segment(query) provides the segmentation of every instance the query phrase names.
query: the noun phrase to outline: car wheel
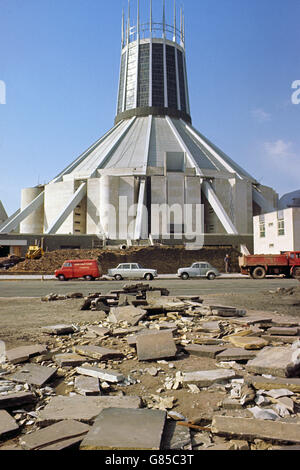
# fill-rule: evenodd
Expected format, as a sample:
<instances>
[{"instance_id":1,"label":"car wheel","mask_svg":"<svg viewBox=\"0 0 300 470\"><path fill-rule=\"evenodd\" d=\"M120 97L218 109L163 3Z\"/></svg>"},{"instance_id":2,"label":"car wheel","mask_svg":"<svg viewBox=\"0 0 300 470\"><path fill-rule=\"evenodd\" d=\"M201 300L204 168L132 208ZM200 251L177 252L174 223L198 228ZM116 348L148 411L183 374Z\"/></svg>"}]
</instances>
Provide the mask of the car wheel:
<instances>
[{"instance_id":1,"label":"car wheel","mask_svg":"<svg viewBox=\"0 0 300 470\"><path fill-rule=\"evenodd\" d=\"M121 281L123 279L122 276L118 274L119 275L115 275L114 277L116 281Z\"/></svg>"},{"instance_id":2,"label":"car wheel","mask_svg":"<svg viewBox=\"0 0 300 470\"><path fill-rule=\"evenodd\" d=\"M252 277L255 279L264 279L266 276L266 271L264 267L261 267L259 266L255 268L252 273Z\"/></svg>"},{"instance_id":3,"label":"car wheel","mask_svg":"<svg viewBox=\"0 0 300 470\"><path fill-rule=\"evenodd\" d=\"M64 275L59 275L58 278L58 280L63 282L64 281L66 280Z\"/></svg>"},{"instance_id":4,"label":"car wheel","mask_svg":"<svg viewBox=\"0 0 300 470\"><path fill-rule=\"evenodd\" d=\"M189 274L188 273L184 273L181 275L181 279L184 280L188 280L189 278Z\"/></svg>"},{"instance_id":5,"label":"car wheel","mask_svg":"<svg viewBox=\"0 0 300 470\"><path fill-rule=\"evenodd\" d=\"M94 277L90 275L86 275L88 276L85 276L85 280L88 281L93 281L94 279Z\"/></svg>"},{"instance_id":6,"label":"car wheel","mask_svg":"<svg viewBox=\"0 0 300 470\"><path fill-rule=\"evenodd\" d=\"M216 276L214 273L211 273L207 276L208 280L215 280Z\"/></svg>"},{"instance_id":7,"label":"car wheel","mask_svg":"<svg viewBox=\"0 0 300 470\"><path fill-rule=\"evenodd\" d=\"M150 273L149 273L144 276L145 280L149 281L153 280L153 275Z\"/></svg>"}]
</instances>

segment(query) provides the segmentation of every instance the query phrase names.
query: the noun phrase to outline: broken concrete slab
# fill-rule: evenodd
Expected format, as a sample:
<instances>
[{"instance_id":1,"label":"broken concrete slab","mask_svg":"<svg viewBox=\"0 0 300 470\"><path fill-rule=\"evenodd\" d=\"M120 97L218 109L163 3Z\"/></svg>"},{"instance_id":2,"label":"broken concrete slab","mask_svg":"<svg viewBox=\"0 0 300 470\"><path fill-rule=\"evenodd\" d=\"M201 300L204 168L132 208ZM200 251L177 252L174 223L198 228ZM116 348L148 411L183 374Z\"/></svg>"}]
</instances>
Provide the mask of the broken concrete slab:
<instances>
[{"instance_id":1,"label":"broken concrete slab","mask_svg":"<svg viewBox=\"0 0 300 470\"><path fill-rule=\"evenodd\" d=\"M262 439L281 442L289 442L297 444L300 443L300 424L281 422L283 421L270 421L252 418L245 418L222 416L214 416L213 418L211 432L215 434L228 437L240 437L249 440L258 439Z\"/></svg>"},{"instance_id":2,"label":"broken concrete slab","mask_svg":"<svg viewBox=\"0 0 300 470\"><path fill-rule=\"evenodd\" d=\"M243 309L238 309L234 307L225 306L221 306L209 305L212 315L224 317L242 317L246 315L247 311Z\"/></svg>"},{"instance_id":3,"label":"broken concrete slab","mask_svg":"<svg viewBox=\"0 0 300 470\"><path fill-rule=\"evenodd\" d=\"M138 359L139 361L156 360L161 359L172 358L176 356L177 348L173 336L171 332L167 330L162 330L155 334L139 335L137 337L137 343L136 341Z\"/></svg>"},{"instance_id":4,"label":"broken concrete slab","mask_svg":"<svg viewBox=\"0 0 300 470\"><path fill-rule=\"evenodd\" d=\"M17 408L24 405L32 404L36 401L36 397L30 392L19 392L15 393L10 393L6 395L0 395L0 409L4 409Z\"/></svg>"},{"instance_id":5,"label":"broken concrete slab","mask_svg":"<svg viewBox=\"0 0 300 470\"><path fill-rule=\"evenodd\" d=\"M288 336L270 335L265 334L260 337L263 339L264 339L270 343L279 343L292 344L296 341L294 340L298 337L292 336Z\"/></svg>"},{"instance_id":6,"label":"broken concrete slab","mask_svg":"<svg viewBox=\"0 0 300 470\"><path fill-rule=\"evenodd\" d=\"M233 335L228 338L228 341L236 347L241 348L243 348L247 350L258 350L263 348L269 345L268 341L260 337L250 336L233 336Z\"/></svg>"},{"instance_id":7,"label":"broken concrete slab","mask_svg":"<svg viewBox=\"0 0 300 470\"><path fill-rule=\"evenodd\" d=\"M188 354L200 357L206 357L215 358L217 354L221 353L222 352L226 349L226 346L222 346L206 345L191 344L184 347L184 349Z\"/></svg>"},{"instance_id":8,"label":"broken concrete slab","mask_svg":"<svg viewBox=\"0 0 300 470\"><path fill-rule=\"evenodd\" d=\"M256 351L246 350L242 348L232 347L234 348L230 348L226 349L222 352L216 355L216 359L218 362L223 361L223 362L230 361L234 361L238 362L243 361L247 361L256 357L257 352Z\"/></svg>"},{"instance_id":9,"label":"broken concrete slab","mask_svg":"<svg viewBox=\"0 0 300 470\"><path fill-rule=\"evenodd\" d=\"M120 337L126 336L132 334L134 334L139 332L144 328L137 326L133 326L135 327L121 328L115 328L111 333L111 335L115 337L115 336Z\"/></svg>"},{"instance_id":10,"label":"broken concrete slab","mask_svg":"<svg viewBox=\"0 0 300 470\"><path fill-rule=\"evenodd\" d=\"M52 424L53 423L64 420L72 419L88 423L92 422L101 412L104 408L131 408L136 409L141 407L141 398L134 396L101 396L97 397L91 396L77 396L68 397L62 396L56 396L51 399L44 409L38 412L38 423L42 425Z\"/></svg>"},{"instance_id":11,"label":"broken concrete slab","mask_svg":"<svg viewBox=\"0 0 300 470\"><path fill-rule=\"evenodd\" d=\"M192 450L192 446L190 429L187 427L179 425L175 421L167 420L165 426L162 439L161 446L161 450Z\"/></svg>"},{"instance_id":12,"label":"broken concrete slab","mask_svg":"<svg viewBox=\"0 0 300 470\"><path fill-rule=\"evenodd\" d=\"M228 369L219 369L215 370L212 370L188 372L182 372L182 382L186 384L191 383L198 385L200 387L207 387L215 383L222 383L236 377L236 373L232 370Z\"/></svg>"},{"instance_id":13,"label":"broken concrete slab","mask_svg":"<svg viewBox=\"0 0 300 470\"><path fill-rule=\"evenodd\" d=\"M52 335L65 335L74 333L76 330L76 328L72 325L65 325L61 324L63 325L56 325L44 327L42 328L42 332L45 333Z\"/></svg>"},{"instance_id":14,"label":"broken concrete slab","mask_svg":"<svg viewBox=\"0 0 300 470\"><path fill-rule=\"evenodd\" d=\"M54 359L57 364L61 367L75 367L80 365L86 362L90 362L92 360L89 358L87 358L77 354L73 353L66 353L64 354L59 354L54 356Z\"/></svg>"},{"instance_id":15,"label":"broken concrete slab","mask_svg":"<svg viewBox=\"0 0 300 470\"><path fill-rule=\"evenodd\" d=\"M80 374L100 379L101 380L112 383L116 383L124 381L125 378L124 375L119 372L113 370L105 369L101 369L97 367L87 366L76 367L76 372Z\"/></svg>"},{"instance_id":16,"label":"broken concrete slab","mask_svg":"<svg viewBox=\"0 0 300 470\"><path fill-rule=\"evenodd\" d=\"M16 382L25 383L32 385L42 386L53 378L56 373L57 369L55 368L42 366L34 364L26 364L22 369L11 376L10 377L11 380Z\"/></svg>"},{"instance_id":17,"label":"broken concrete slab","mask_svg":"<svg viewBox=\"0 0 300 470\"><path fill-rule=\"evenodd\" d=\"M132 326L136 326L140 321L144 319L147 314L147 311L142 309L142 308L130 306L124 306L122 307L112 307L109 314L108 321L114 323L118 323L123 321L127 323Z\"/></svg>"},{"instance_id":18,"label":"broken concrete slab","mask_svg":"<svg viewBox=\"0 0 300 470\"><path fill-rule=\"evenodd\" d=\"M254 388L258 390L269 390L285 388L295 393L300 393L300 379L294 378L287 378L271 377L269 378L261 376L247 376L245 379L246 383L253 385Z\"/></svg>"},{"instance_id":19,"label":"broken concrete slab","mask_svg":"<svg viewBox=\"0 0 300 470\"><path fill-rule=\"evenodd\" d=\"M205 322L201 322L199 328L198 326L197 331L200 331L212 333L219 333L221 332L220 328L220 324L219 321L203 321Z\"/></svg>"},{"instance_id":20,"label":"broken concrete slab","mask_svg":"<svg viewBox=\"0 0 300 470\"><path fill-rule=\"evenodd\" d=\"M149 329L143 328L142 330L135 335L130 335L126 338L127 340L128 345L132 347L136 346L137 340L138 336L149 335L161 334L162 330L153 329ZM173 327L175 328L171 329L163 330L163 332L169 331L172 335L177 328Z\"/></svg>"},{"instance_id":21,"label":"broken concrete slab","mask_svg":"<svg viewBox=\"0 0 300 470\"><path fill-rule=\"evenodd\" d=\"M123 357L123 353L117 350L102 347L98 346L85 346L77 345L73 347L74 352L78 353L80 355L86 356L100 361L104 361L110 359L118 358Z\"/></svg>"},{"instance_id":22,"label":"broken concrete slab","mask_svg":"<svg viewBox=\"0 0 300 470\"><path fill-rule=\"evenodd\" d=\"M45 354L47 351L47 346L38 344L37 345L23 346L19 347L6 351L6 360L11 363L16 364L28 361L28 359L37 355Z\"/></svg>"},{"instance_id":23,"label":"broken concrete slab","mask_svg":"<svg viewBox=\"0 0 300 470\"><path fill-rule=\"evenodd\" d=\"M11 434L12 434L17 431L18 431L19 427L15 420L11 416L8 412L4 410L0 410L0 438L2 438L6 437Z\"/></svg>"},{"instance_id":24,"label":"broken concrete slab","mask_svg":"<svg viewBox=\"0 0 300 470\"><path fill-rule=\"evenodd\" d=\"M96 396L101 394L100 386L98 378L85 376L81 376L75 378L74 388L82 395L89 396Z\"/></svg>"},{"instance_id":25,"label":"broken concrete slab","mask_svg":"<svg viewBox=\"0 0 300 470\"><path fill-rule=\"evenodd\" d=\"M139 450L160 450L163 431L166 417L166 413L159 410L137 409L131 409L111 408L103 410L96 419L94 424L89 432L85 437L80 446L80 450L128 450L132 449Z\"/></svg>"},{"instance_id":26,"label":"broken concrete slab","mask_svg":"<svg viewBox=\"0 0 300 470\"><path fill-rule=\"evenodd\" d=\"M88 331L95 334L100 337L104 337L105 336L110 335L110 331L109 329L104 327L95 326L91 325L93 326L88 326Z\"/></svg>"},{"instance_id":27,"label":"broken concrete slab","mask_svg":"<svg viewBox=\"0 0 300 470\"><path fill-rule=\"evenodd\" d=\"M271 322L272 322L272 316L266 316L266 315L262 313L263 314L251 315L247 315L241 318L236 318L234 319L234 323L242 325L247 326L258 324L266 325L267 324Z\"/></svg>"},{"instance_id":28,"label":"broken concrete slab","mask_svg":"<svg viewBox=\"0 0 300 470\"><path fill-rule=\"evenodd\" d=\"M288 347L267 347L262 350L258 352L256 358L248 362L245 369L249 372L259 374L270 374L274 376L285 377L297 377L300 372L300 363L294 361L295 356L297 351L295 349Z\"/></svg>"},{"instance_id":29,"label":"broken concrete slab","mask_svg":"<svg viewBox=\"0 0 300 470\"><path fill-rule=\"evenodd\" d=\"M62 450L81 442L83 438L91 428L87 425L74 420L65 420L34 432L21 437L19 441L20 445L26 450L55 450Z\"/></svg>"},{"instance_id":30,"label":"broken concrete slab","mask_svg":"<svg viewBox=\"0 0 300 470\"><path fill-rule=\"evenodd\" d=\"M268 328L266 332L268 335L285 336L298 336L299 334L299 328L283 327L270 327L272 328ZM295 340L297 339L296 337Z\"/></svg>"}]
</instances>

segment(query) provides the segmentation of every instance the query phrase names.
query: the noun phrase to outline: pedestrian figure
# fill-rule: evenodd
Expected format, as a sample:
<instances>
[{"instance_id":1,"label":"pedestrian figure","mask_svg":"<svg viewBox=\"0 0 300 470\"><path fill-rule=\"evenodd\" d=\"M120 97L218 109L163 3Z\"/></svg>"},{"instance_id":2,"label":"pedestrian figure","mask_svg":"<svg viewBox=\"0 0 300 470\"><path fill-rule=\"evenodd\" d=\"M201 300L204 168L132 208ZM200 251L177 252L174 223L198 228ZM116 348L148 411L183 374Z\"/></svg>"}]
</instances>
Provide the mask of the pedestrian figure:
<instances>
[{"instance_id":1,"label":"pedestrian figure","mask_svg":"<svg viewBox=\"0 0 300 470\"><path fill-rule=\"evenodd\" d=\"M224 260L225 264L225 271L226 273L230 273L230 257L227 253L226 256Z\"/></svg>"}]
</instances>

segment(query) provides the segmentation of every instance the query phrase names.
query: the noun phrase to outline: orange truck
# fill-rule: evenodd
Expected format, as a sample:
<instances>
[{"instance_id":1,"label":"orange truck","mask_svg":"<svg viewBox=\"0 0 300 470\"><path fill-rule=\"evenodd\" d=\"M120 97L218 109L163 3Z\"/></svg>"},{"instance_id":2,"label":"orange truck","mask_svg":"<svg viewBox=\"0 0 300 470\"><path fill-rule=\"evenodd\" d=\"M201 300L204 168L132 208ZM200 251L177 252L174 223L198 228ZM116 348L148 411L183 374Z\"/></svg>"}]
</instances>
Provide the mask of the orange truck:
<instances>
[{"instance_id":1,"label":"orange truck","mask_svg":"<svg viewBox=\"0 0 300 470\"><path fill-rule=\"evenodd\" d=\"M239 264L242 274L250 275L253 279L263 279L268 275L284 275L287 277L300 278L300 251L288 252L283 252L280 254L270 254L266 255L262 254L250 255L244 255L239 258Z\"/></svg>"},{"instance_id":2,"label":"orange truck","mask_svg":"<svg viewBox=\"0 0 300 470\"><path fill-rule=\"evenodd\" d=\"M63 266L59 269L55 271L55 277L61 281L66 281L70 279L78 279L83 278L88 281L92 281L102 276L102 271L100 265L96 259L90 260L68 260L64 262Z\"/></svg>"}]
</instances>

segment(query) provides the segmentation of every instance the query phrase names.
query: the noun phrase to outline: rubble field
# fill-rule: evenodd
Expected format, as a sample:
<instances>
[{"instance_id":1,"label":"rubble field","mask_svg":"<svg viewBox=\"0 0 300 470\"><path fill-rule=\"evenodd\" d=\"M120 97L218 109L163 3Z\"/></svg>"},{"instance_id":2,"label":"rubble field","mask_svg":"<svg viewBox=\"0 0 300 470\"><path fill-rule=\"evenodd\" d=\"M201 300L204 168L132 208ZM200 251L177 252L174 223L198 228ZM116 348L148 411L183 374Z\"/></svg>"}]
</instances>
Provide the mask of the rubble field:
<instances>
[{"instance_id":1,"label":"rubble field","mask_svg":"<svg viewBox=\"0 0 300 470\"><path fill-rule=\"evenodd\" d=\"M60 450L69 449L92 450L142 449L155 450L287 450L300 448L300 323L297 317L231 306L222 298L222 302L196 295L171 296L167 289L144 283L124 284L122 288L103 295L99 292L84 297L79 291L61 295L52 293L40 299L0 299L0 307L6 304L6 318L13 312L20 317L20 326L11 327L8 322L1 327L0 339L7 348L0 349L0 450ZM22 315L25 305L30 306L30 314ZM278 290L271 296L284 295Z\"/></svg>"},{"instance_id":2,"label":"rubble field","mask_svg":"<svg viewBox=\"0 0 300 470\"><path fill-rule=\"evenodd\" d=\"M104 274L106 274L108 269L115 267L121 263L138 263L147 268L157 270L159 274L165 274L176 273L179 268L184 267L188 267L197 260L210 262L215 267L221 271L224 271L224 260L226 253L230 254L232 269L235 272L239 272L238 258L240 253L236 250L231 248L219 248L209 247L198 250L187 250L183 247L174 247L155 246L151 247L131 247L126 250L116 250L84 249L58 250L50 252L46 252L42 258L35 260L26 260L9 269L7 272L16 273L28 273L53 274L55 270L60 268L66 259L99 259Z\"/></svg>"}]
</instances>

